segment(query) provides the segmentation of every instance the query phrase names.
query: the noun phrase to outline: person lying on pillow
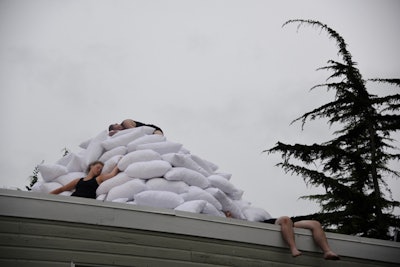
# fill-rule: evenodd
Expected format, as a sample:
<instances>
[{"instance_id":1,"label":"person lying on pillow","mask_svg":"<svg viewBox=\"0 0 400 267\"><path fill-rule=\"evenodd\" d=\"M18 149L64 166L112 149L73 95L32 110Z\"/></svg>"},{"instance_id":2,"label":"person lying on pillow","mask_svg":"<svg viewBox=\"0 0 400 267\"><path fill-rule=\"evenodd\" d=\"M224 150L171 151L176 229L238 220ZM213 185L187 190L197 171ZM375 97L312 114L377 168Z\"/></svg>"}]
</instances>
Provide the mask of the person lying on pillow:
<instances>
[{"instance_id":1,"label":"person lying on pillow","mask_svg":"<svg viewBox=\"0 0 400 267\"><path fill-rule=\"evenodd\" d=\"M74 179L74 180L67 184L50 192L50 194L59 194L65 191L69 191L76 190L70 195L73 196L91 198L96 199L96 191L99 185L103 182L115 176L119 171L117 164L110 173L105 174L101 174L104 164L100 161L95 161L89 165L88 169L88 173L86 177Z\"/></svg>"},{"instance_id":2,"label":"person lying on pillow","mask_svg":"<svg viewBox=\"0 0 400 267\"><path fill-rule=\"evenodd\" d=\"M132 128L144 126L147 126L155 128L155 131L152 133L155 134L163 135L163 131L158 126L151 124L146 124L141 122L135 121L131 119L126 119L120 124L117 123L109 125L109 134L110 136L114 135L118 131Z\"/></svg>"},{"instance_id":3,"label":"person lying on pillow","mask_svg":"<svg viewBox=\"0 0 400 267\"><path fill-rule=\"evenodd\" d=\"M292 219L287 216L282 216L278 218L272 218L261 222L273 224L280 225L281 229L281 233L283 238L288 245L290 249L292 256L295 257L300 256L302 253L298 250L295 242L295 238L293 228L301 228L310 230L312 234L313 238L315 242L322 250L324 259L329 260L339 260L340 258L337 254L332 251L328 243L325 233L322 228L320 222L313 220L301 220L293 222ZM230 218L233 216L229 210L225 212L226 217Z\"/></svg>"}]
</instances>

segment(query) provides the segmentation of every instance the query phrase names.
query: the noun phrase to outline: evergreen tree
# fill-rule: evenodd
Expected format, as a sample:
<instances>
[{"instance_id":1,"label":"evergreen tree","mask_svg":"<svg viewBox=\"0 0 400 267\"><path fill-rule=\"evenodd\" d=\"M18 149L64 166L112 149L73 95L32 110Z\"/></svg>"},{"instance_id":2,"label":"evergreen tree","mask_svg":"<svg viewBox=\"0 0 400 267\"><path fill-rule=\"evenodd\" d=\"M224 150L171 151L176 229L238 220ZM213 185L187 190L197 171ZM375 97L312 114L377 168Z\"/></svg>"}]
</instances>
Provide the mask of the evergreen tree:
<instances>
[{"instance_id":1,"label":"evergreen tree","mask_svg":"<svg viewBox=\"0 0 400 267\"><path fill-rule=\"evenodd\" d=\"M318 202L321 207L321 212L303 217L319 220L327 230L347 234L384 239L389 239L389 229L400 226L400 217L393 215L394 208L399 207L400 203L393 200L385 178L400 178L400 172L389 168L389 163L400 159L400 155L393 145L392 134L400 129L400 95L396 94L382 97L369 94L366 87L367 82L378 82L390 86L400 86L400 79L378 79L364 80L351 56L344 39L335 31L326 25L318 21L306 20L288 20L283 26L294 23L298 24L298 28L304 25L312 26L327 32L330 38L336 41L339 56L343 62L329 60L326 66L319 69L333 72L324 84L315 85L312 89L323 88L336 93L333 101L316 108L291 122L302 121L302 129L306 122L317 119L327 119L329 125L338 125L340 129L333 133L334 139L318 144L307 145L303 144L296 144L292 145L279 142L272 148L264 151L271 153L282 153L282 161L278 165L288 172L302 176L306 183L316 186L322 186L325 190L325 194L310 195L303 198Z\"/></svg>"}]
</instances>

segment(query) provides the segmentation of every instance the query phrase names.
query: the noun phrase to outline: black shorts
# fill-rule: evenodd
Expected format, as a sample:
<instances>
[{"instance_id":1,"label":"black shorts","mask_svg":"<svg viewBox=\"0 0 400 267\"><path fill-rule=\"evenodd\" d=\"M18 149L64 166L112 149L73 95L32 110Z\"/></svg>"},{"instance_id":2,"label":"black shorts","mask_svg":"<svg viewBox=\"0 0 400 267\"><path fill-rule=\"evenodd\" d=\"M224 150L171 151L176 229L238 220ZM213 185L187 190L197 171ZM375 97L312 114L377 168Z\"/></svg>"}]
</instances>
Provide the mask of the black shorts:
<instances>
[{"instance_id":1,"label":"black shorts","mask_svg":"<svg viewBox=\"0 0 400 267\"><path fill-rule=\"evenodd\" d=\"M147 126L152 127L156 129L155 131L159 130L160 131L163 133L162 129L155 125L151 124L146 124L141 122L135 121L136 127Z\"/></svg>"}]
</instances>

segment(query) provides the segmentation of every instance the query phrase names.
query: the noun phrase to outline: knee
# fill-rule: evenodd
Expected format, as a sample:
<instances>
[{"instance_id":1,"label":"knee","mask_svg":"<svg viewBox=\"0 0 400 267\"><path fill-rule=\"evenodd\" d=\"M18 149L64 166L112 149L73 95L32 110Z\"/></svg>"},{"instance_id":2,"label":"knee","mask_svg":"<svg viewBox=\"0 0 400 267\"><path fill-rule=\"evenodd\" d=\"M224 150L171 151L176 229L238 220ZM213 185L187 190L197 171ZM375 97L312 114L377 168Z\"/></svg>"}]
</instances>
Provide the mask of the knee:
<instances>
[{"instance_id":1,"label":"knee","mask_svg":"<svg viewBox=\"0 0 400 267\"><path fill-rule=\"evenodd\" d=\"M292 225L292 220L287 216L283 216L278 218L276 223L280 225Z\"/></svg>"}]
</instances>

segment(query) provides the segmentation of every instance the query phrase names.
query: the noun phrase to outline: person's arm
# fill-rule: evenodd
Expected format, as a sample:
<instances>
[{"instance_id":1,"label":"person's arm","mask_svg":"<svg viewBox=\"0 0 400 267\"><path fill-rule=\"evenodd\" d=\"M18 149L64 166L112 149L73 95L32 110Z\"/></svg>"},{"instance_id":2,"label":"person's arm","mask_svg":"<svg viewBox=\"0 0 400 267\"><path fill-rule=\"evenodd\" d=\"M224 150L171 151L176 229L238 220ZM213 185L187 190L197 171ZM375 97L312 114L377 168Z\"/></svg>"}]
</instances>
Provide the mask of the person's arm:
<instances>
[{"instance_id":1,"label":"person's arm","mask_svg":"<svg viewBox=\"0 0 400 267\"><path fill-rule=\"evenodd\" d=\"M49 193L52 194L59 194L65 191L70 191L74 189L75 189L76 186L80 179L81 178L76 178L78 179L75 179L69 183L54 190Z\"/></svg>"},{"instance_id":2,"label":"person's arm","mask_svg":"<svg viewBox=\"0 0 400 267\"><path fill-rule=\"evenodd\" d=\"M110 173L104 174L99 175L96 179L98 183L99 184L100 184L105 181L115 176L119 173L120 170L118 168L117 163L116 165Z\"/></svg>"}]
</instances>

